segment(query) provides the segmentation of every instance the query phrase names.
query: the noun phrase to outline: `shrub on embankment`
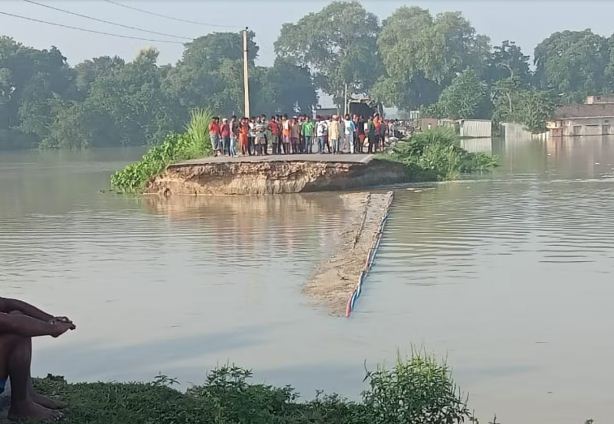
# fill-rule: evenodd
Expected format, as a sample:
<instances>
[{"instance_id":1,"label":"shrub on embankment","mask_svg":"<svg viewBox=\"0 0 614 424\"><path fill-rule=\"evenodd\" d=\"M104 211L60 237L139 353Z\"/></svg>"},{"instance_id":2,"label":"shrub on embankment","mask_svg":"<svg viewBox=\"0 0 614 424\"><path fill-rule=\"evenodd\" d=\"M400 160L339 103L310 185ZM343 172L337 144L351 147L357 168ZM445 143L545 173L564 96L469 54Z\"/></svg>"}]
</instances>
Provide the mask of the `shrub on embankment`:
<instances>
[{"instance_id":1,"label":"shrub on embankment","mask_svg":"<svg viewBox=\"0 0 614 424\"><path fill-rule=\"evenodd\" d=\"M435 128L423 132L414 134L409 140L399 142L386 158L392 160L403 163L407 168L409 178L414 181L453 180L464 174L487 171L497 166L497 159L484 153L471 153L460 147L460 139L451 128Z\"/></svg>"},{"instance_id":2,"label":"shrub on embankment","mask_svg":"<svg viewBox=\"0 0 614 424\"><path fill-rule=\"evenodd\" d=\"M173 133L167 135L161 144L153 147L144 154L140 161L131 164L111 176L111 186L121 192L129 193L142 191L148 181L161 172L170 164L178 161L187 160L210 155L212 151L208 131L208 126L212 115L206 110L198 109L191 112L191 118L184 132L179 134Z\"/></svg>"},{"instance_id":3,"label":"shrub on embankment","mask_svg":"<svg viewBox=\"0 0 614 424\"><path fill-rule=\"evenodd\" d=\"M50 377L36 381L37 388L47 395L58 396L68 401L65 423L112 424L201 424L249 423L254 424L303 424L311 423L334 424L452 424L474 420L465 401L453 381L448 367L425 355L415 355L407 360L398 360L392 369L379 368L366 374L368 389L363 393L361 402L351 402L337 395L318 394L314 401L298 402L298 394L290 385L281 388L268 385L247 383L252 372L233 366L225 366L209 372L203 385L193 387L182 393L170 387L174 381L166 377L158 377L153 383L90 383L68 384L61 378Z\"/></svg>"}]
</instances>

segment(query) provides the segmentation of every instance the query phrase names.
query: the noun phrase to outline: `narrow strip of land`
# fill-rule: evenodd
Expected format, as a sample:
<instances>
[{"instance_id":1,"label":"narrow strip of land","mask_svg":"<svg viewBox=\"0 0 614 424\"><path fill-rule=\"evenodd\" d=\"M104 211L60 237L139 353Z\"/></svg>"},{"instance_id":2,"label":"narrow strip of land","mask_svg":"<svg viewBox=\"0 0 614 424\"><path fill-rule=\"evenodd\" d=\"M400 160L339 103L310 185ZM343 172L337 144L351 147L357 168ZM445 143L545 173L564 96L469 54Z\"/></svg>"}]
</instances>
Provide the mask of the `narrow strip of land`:
<instances>
[{"instance_id":1,"label":"narrow strip of land","mask_svg":"<svg viewBox=\"0 0 614 424\"><path fill-rule=\"evenodd\" d=\"M229 163L256 162L319 162L342 163L369 163L373 158L374 154L322 154L317 153L313 154L272 155L262 156L250 156L230 157L224 156L210 157L206 157L180 162L170 166L198 165L203 164L231 162Z\"/></svg>"},{"instance_id":2,"label":"narrow strip of land","mask_svg":"<svg viewBox=\"0 0 614 424\"><path fill-rule=\"evenodd\" d=\"M356 286L360 273L364 269L367 256L374 240L379 230L380 222L387 212L390 193L368 193L362 192L342 195L347 205L348 215L343 226L339 228L335 235L337 239L333 251L330 256L322 261L306 285L304 292L315 301L326 306L332 314L340 316L344 315L348 298Z\"/></svg>"}]
</instances>

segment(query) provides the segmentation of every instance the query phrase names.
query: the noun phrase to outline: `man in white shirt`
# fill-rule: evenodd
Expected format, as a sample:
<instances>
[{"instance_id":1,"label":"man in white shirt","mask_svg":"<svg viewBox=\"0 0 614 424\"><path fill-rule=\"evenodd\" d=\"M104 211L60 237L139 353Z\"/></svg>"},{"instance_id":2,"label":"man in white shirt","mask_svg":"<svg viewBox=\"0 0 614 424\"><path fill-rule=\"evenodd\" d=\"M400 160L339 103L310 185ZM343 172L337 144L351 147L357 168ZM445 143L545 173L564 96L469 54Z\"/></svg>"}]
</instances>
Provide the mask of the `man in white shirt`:
<instances>
[{"instance_id":1,"label":"man in white shirt","mask_svg":"<svg viewBox=\"0 0 614 424\"><path fill-rule=\"evenodd\" d=\"M345 144L349 146L349 150L352 155L354 152L354 141L353 136L354 138L355 125L351 118L349 114L345 114L344 125Z\"/></svg>"},{"instance_id":2,"label":"man in white shirt","mask_svg":"<svg viewBox=\"0 0 614 424\"><path fill-rule=\"evenodd\" d=\"M328 132L328 124L326 120L321 117L317 117L318 121L316 129L316 134L318 145L318 153L324 153L324 147L326 139Z\"/></svg>"}]
</instances>

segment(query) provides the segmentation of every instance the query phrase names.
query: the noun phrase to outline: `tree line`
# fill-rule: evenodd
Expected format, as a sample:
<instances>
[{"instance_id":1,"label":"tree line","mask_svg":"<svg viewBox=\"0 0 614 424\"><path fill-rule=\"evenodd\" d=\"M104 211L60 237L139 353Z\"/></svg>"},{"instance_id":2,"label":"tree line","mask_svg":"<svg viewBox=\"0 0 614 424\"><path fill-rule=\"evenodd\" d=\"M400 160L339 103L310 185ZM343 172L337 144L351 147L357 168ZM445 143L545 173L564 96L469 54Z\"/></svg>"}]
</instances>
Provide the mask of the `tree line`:
<instances>
[{"instance_id":1,"label":"tree line","mask_svg":"<svg viewBox=\"0 0 614 424\"><path fill-rule=\"evenodd\" d=\"M308 14L295 23L285 23L275 44L276 59L272 66L255 66L258 49L253 31L248 34L252 113L309 113L318 102L317 89L331 96L338 105L342 105L346 84L350 93L367 95L387 106L396 106L404 110L422 110L426 115L456 119L471 118L491 118L496 122L510 121L522 123L533 132L543 131L546 120L557 104L581 101L586 95L614 92L614 36L607 38L588 30L555 32L534 49L532 69L529 57L511 40L493 46L488 37L477 33L469 21L458 12L446 12L435 15L420 7L401 7L381 22L359 2L332 2L318 12ZM63 148L156 144L169 132L181 130L193 108L207 107L219 114L241 114L243 107L241 34L228 32L207 34L186 44L182 57L175 65L157 65L158 51L146 48L130 63L118 57L98 57L70 67L57 47L41 50L25 46L9 37L0 37L0 148L58 147Z\"/></svg>"}]
</instances>

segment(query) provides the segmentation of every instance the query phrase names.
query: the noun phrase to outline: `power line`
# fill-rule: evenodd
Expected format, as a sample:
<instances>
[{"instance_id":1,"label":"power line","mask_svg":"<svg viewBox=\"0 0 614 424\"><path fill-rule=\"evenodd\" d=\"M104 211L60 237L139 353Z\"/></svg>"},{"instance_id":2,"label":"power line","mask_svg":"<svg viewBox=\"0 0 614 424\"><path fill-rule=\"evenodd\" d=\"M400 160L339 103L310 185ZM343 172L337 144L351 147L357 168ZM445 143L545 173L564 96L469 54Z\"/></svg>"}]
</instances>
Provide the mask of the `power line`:
<instances>
[{"instance_id":1,"label":"power line","mask_svg":"<svg viewBox=\"0 0 614 424\"><path fill-rule=\"evenodd\" d=\"M188 40L192 40L192 38L174 35L160 32L152 31L134 26L126 25L93 17L70 11L34 1L30 0L23 0L21 1L39 6L58 11L68 14L88 19L99 22L117 26L120 27L158 35L180 39Z\"/></svg>"},{"instance_id":2,"label":"power line","mask_svg":"<svg viewBox=\"0 0 614 424\"><path fill-rule=\"evenodd\" d=\"M169 16L157 13L131 6L120 3L112 0L102 0L111 4L129 9L155 16L175 21L193 24L197 25L206 26L225 28L237 29L237 27L227 25L208 23L179 18Z\"/></svg>"},{"instance_id":3,"label":"power line","mask_svg":"<svg viewBox=\"0 0 614 424\"><path fill-rule=\"evenodd\" d=\"M0 11L0 14L34 22L41 23L76 30L102 35L105 35L120 38L139 40L163 43L176 44L183 45L184 43L177 41L154 39L110 33L101 31L92 30L84 28L68 25L36 19L6 12Z\"/></svg>"}]
</instances>

